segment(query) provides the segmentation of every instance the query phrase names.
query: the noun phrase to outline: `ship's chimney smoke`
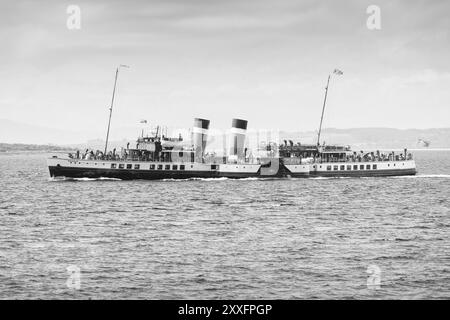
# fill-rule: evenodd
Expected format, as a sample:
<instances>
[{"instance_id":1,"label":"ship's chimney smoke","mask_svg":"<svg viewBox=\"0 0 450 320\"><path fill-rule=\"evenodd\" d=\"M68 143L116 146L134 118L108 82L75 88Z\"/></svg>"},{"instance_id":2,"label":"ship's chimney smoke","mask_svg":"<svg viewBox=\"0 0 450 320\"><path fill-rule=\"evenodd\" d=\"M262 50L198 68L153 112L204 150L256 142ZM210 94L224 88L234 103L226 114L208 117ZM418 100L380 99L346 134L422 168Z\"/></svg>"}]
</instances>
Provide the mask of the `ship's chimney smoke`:
<instances>
[{"instance_id":1,"label":"ship's chimney smoke","mask_svg":"<svg viewBox=\"0 0 450 320\"><path fill-rule=\"evenodd\" d=\"M230 139L231 137L230 145L231 143L230 152L230 156L237 156L238 159L243 159L245 156L244 146L246 134L247 126L247 120L237 119L233 119L232 122L231 134Z\"/></svg>"},{"instance_id":2,"label":"ship's chimney smoke","mask_svg":"<svg viewBox=\"0 0 450 320\"><path fill-rule=\"evenodd\" d=\"M208 132L209 128L210 120L203 119L199 118L194 118L193 135L193 143L195 155L195 161L198 162L202 162L202 161L207 143Z\"/></svg>"}]
</instances>

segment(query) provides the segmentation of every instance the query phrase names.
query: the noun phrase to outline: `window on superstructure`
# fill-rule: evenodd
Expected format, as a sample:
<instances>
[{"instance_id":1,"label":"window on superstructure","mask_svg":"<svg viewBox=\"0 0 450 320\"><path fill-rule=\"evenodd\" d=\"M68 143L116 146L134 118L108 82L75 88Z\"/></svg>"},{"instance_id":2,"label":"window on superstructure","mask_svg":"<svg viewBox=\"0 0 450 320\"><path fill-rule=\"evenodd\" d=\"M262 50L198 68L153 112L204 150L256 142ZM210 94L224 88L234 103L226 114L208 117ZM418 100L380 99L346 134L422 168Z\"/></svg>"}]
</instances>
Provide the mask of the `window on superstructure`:
<instances>
[{"instance_id":1,"label":"window on superstructure","mask_svg":"<svg viewBox=\"0 0 450 320\"><path fill-rule=\"evenodd\" d=\"M366 165L366 169L369 170L371 169L371 166L370 165Z\"/></svg>"},{"instance_id":2,"label":"window on superstructure","mask_svg":"<svg viewBox=\"0 0 450 320\"><path fill-rule=\"evenodd\" d=\"M327 168L328 172L329 171L332 169L331 165L328 165Z\"/></svg>"},{"instance_id":3,"label":"window on superstructure","mask_svg":"<svg viewBox=\"0 0 450 320\"><path fill-rule=\"evenodd\" d=\"M153 164L150 165L150 170L154 170L155 169L155 165Z\"/></svg>"},{"instance_id":4,"label":"window on superstructure","mask_svg":"<svg viewBox=\"0 0 450 320\"><path fill-rule=\"evenodd\" d=\"M124 169L124 164L119 164L119 169Z\"/></svg>"},{"instance_id":5,"label":"window on superstructure","mask_svg":"<svg viewBox=\"0 0 450 320\"><path fill-rule=\"evenodd\" d=\"M345 165L341 165L340 168L340 170L345 170Z\"/></svg>"},{"instance_id":6,"label":"window on superstructure","mask_svg":"<svg viewBox=\"0 0 450 320\"><path fill-rule=\"evenodd\" d=\"M352 166L351 165L347 165L347 170L351 170Z\"/></svg>"},{"instance_id":7,"label":"window on superstructure","mask_svg":"<svg viewBox=\"0 0 450 320\"><path fill-rule=\"evenodd\" d=\"M116 168L116 164L114 163L112 163L111 166L111 168Z\"/></svg>"},{"instance_id":8,"label":"window on superstructure","mask_svg":"<svg viewBox=\"0 0 450 320\"><path fill-rule=\"evenodd\" d=\"M333 170L338 170L339 165L338 167L338 165L334 165L333 168Z\"/></svg>"},{"instance_id":9,"label":"window on superstructure","mask_svg":"<svg viewBox=\"0 0 450 320\"><path fill-rule=\"evenodd\" d=\"M373 164L373 169L376 170L377 168L377 164Z\"/></svg>"},{"instance_id":10,"label":"window on superstructure","mask_svg":"<svg viewBox=\"0 0 450 320\"><path fill-rule=\"evenodd\" d=\"M172 168L172 170L178 170L178 165L173 165Z\"/></svg>"},{"instance_id":11,"label":"window on superstructure","mask_svg":"<svg viewBox=\"0 0 450 320\"><path fill-rule=\"evenodd\" d=\"M360 170L364 170L364 165L360 165Z\"/></svg>"},{"instance_id":12,"label":"window on superstructure","mask_svg":"<svg viewBox=\"0 0 450 320\"><path fill-rule=\"evenodd\" d=\"M163 169L163 165L158 165L157 168L158 170L162 170Z\"/></svg>"},{"instance_id":13,"label":"window on superstructure","mask_svg":"<svg viewBox=\"0 0 450 320\"><path fill-rule=\"evenodd\" d=\"M353 170L358 170L358 165L353 165Z\"/></svg>"},{"instance_id":14,"label":"window on superstructure","mask_svg":"<svg viewBox=\"0 0 450 320\"><path fill-rule=\"evenodd\" d=\"M170 170L170 165L165 165L165 170Z\"/></svg>"},{"instance_id":15,"label":"window on superstructure","mask_svg":"<svg viewBox=\"0 0 450 320\"><path fill-rule=\"evenodd\" d=\"M185 165L180 165L180 170L185 170Z\"/></svg>"},{"instance_id":16,"label":"window on superstructure","mask_svg":"<svg viewBox=\"0 0 450 320\"><path fill-rule=\"evenodd\" d=\"M132 167L132 164L127 164L126 168L129 169L133 168Z\"/></svg>"},{"instance_id":17,"label":"window on superstructure","mask_svg":"<svg viewBox=\"0 0 450 320\"><path fill-rule=\"evenodd\" d=\"M140 165L139 164L135 164L134 169L140 169Z\"/></svg>"}]
</instances>

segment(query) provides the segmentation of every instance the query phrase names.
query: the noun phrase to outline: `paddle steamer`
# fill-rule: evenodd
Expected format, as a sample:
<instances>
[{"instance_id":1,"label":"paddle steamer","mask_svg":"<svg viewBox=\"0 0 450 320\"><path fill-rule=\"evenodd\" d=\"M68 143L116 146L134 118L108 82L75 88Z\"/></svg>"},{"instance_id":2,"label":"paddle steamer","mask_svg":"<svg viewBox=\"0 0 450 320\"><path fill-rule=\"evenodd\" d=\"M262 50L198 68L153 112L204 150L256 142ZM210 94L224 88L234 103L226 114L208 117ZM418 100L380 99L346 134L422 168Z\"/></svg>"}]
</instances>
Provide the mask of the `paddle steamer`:
<instances>
[{"instance_id":1,"label":"paddle steamer","mask_svg":"<svg viewBox=\"0 0 450 320\"><path fill-rule=\"evenodd\" d=\"M108 143L110 124L119 67L117 68L104 151L77 153L62 157L53 156L47 160L51 177L80 178L115 178L127 180L134 179L178 179L201 178L252 178L321 177L354 177L416 175L416 166L412 155L405 149L401 152L355 152L346 146L320 144L320 135L328 88L331 74L328 78L318 136L316 145L307 145L284 140L284 144L276 143L269 143L263 153L259 152L254 156L246 147L247 120L233 119L229 137L230 147L228 152L219 157L206 154L210 121L205 119L195 118L190 142L186 143L181 136L177 138L167 138L158 129L154 135L138 138L134 148L122 148L120 152L108 151ZM334 70L335 74L343 74L338 70Z\"/></svg>"},{"instance_id":2,"label":"paddle steamer","mask_svg":"<svg viewBox=\"0 0 450 320\"><path fill-rule=\"evenodd\" d=\"M205 154L210 121L196 118L192 132L192 147L186 147L182 137L169 139L159 134L149 137L139 137L134 148L124 148L119 152L72 154L66 157L53 156L47 160L51 177L86 178L151 179L217 178L222 177L232 178L269 177L300 177L385 176L412 175L416 173L415 163L411 154L406 149L402 152L354 152L348 146L328 145L304 145L290 141L280 145L270 144L267 148L267 156L255 157L249 153L245 147L247 121L233 118L230 139L231 145L227 156L214 157Z\"/></svg>"}]
</instances>

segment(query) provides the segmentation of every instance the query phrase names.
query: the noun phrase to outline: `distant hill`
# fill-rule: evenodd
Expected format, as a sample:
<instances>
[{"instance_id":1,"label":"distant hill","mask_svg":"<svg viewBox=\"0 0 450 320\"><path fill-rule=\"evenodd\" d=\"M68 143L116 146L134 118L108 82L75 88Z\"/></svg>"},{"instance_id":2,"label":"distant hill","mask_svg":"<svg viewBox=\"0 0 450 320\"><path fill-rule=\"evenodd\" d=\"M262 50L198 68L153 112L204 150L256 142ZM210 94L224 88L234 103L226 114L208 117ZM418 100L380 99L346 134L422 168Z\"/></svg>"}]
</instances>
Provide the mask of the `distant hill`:
<instances>
[{"instance_id":1,"label":"distant hill","mask_svg":"<svg viewBox=\"0 0 450 320\"><path fill-rule=\"evenodd\" d=\"M0 143L5 143L42 144L68 144L86 141L89 137L83 132L79 133L71 130L61 130L16 122L4 119L0 119Z\"/></svg>"},{"instance_id":2,"label":"distant hill","mask_svg":"<svg viewBox=\"0 0 450 320\"><path fill-rule=\"evenodd\" d=\"M37 125L31 125L4 119L0 119L0 143L11 143L36 144L67 145L85 145L87 141L95 143L98 142L104 145L104 142L98 139L106 134L106 127L104 128L78 129L76 125L65 130L44 127ZM111 136L110 137L111 140L120 140L128 138L134 140L141 133L139 127L133 126L128 127L113 127ZM114 139L114 137L121 137L118 139Z\"/></svg>"},{"instance_id":3,"label":"distant hill","mask_svg":"<svg viewBox=\"0 0 450 320\"><path fill-rule=\"evenodd\" d=\"M430 148L450 148L450 128L416 129L371 128L334 129L329 128L322 131L321 138L321 142L325 141L328 144L343 144L352 146L353 148L370 149L379 148L377 149L402 148L423 148L418 144L418 140L422 139L430 142ZM298 132L296 133L282 132L280 136L305 143L316 143L317 139L317 132Z\"/></svg>"},{"instance_id":4,"label":"distant hill","mask_svg":"<svg viewBox=\"0 0 450 320\"><path fill-rule=\"evenodd\" d=\"M350 145L354 149L374 149L424 148L418 145L418 140L422 139L430 142L430 148L450 148L450 128L412 129L372 128L360 128L340 129L328 128L323 130L321 140L329 144L339 144ZM7 147L10 148L27 148L33 150L32 144L36 144L36 150L55 150L56 145L64 149L80 149L87 148L103 150L105 141L98 138L104 135L104 131L76 131L76 126L67 130L54 129L14 122L9 120L0 119L0 143L19 144L27 144ZM136 127L114 127L114 136L119 138L111 138L109 148L119 148L125 146L130 141L132 146L140 130ZM313 131L293 132L281 131L279 135L281 139L291 140L307 144L316 143L317 132ZM216 139L210 138L210 147L222 148L223 139ZM260 141L264 141L264 137L260 137Z\"/></svg>"},{"instance_id":5,"label":"distant hill","mask_svg":"<svg viewBox=\"0 0 450 320\"><path fill-rule=\"evenodd\" d=\"M68 145L68 147L79 150L83 150L87 148L89 149L96 150L104 150L105 144L105 140L99 139L95 139L93 140L89 140L84 143L72 144ZM130 148L135 146L136 142L135 143L136 139L122 139L124 140L116 141L109 141L108 144L108 150L115 148L118 150L123 147L127 147L126 146L129 141L130 145Z\"/></svg>"},{"instance_id":6,"label":"distant hill","mask_svg":"<svg viewBox=\"0 0 450 320\"><path fill-rule=\"evenodd\" d=\"M63 151L67 151L74 150L69 147L58 146L52 145L47 145L25 144L16 144L0 143L0 151L1 153L12 152L33 151L34 152L44 152Z\"/></svg>"}]
</instances>

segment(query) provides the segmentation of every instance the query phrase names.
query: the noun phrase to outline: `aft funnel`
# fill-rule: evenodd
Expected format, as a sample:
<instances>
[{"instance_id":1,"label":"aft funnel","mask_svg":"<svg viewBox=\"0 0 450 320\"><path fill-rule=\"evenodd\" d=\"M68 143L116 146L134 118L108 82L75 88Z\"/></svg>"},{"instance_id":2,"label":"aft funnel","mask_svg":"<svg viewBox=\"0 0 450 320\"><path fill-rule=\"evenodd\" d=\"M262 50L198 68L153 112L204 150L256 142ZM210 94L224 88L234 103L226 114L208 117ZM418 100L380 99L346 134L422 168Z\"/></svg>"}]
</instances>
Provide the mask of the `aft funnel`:
<instances>
[{"instance_id":1,"label":"aft funnel","mask_svg":"<svg viewBox=\"0 0 450 320\"><path fill-rule=\"evenodd\" d=\"M233 118L230 138L230 156L235 156L239 159L245 158L245 153L244 148L247 126L248 120L234 119Z\"/></svg>"}]
</instances>

